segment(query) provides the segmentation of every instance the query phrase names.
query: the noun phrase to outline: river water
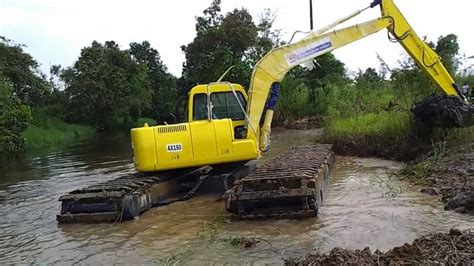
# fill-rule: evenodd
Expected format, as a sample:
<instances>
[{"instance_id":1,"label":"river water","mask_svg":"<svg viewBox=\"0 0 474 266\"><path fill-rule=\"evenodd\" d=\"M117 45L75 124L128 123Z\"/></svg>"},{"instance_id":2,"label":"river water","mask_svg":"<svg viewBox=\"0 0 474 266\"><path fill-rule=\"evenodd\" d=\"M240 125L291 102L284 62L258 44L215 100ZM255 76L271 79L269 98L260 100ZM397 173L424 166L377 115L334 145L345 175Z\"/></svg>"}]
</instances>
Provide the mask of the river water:
<instances>
[{"instance_id":1,"label":"river water","mask_svg":"<svg viewBox=\"0 0 474 266\"><path fill-rule=\"evenodd\" d=\"M325 195L325 203L318 218L299 220L234 221L225 216L223 202L217 200L219 195L200 195L188 201L153 209L143 214L139 219L118 224L72 225L58 225L54 217L60 210L59 196L77 188L113 178L117 173L134 172L128 140L125 136L113 138L100 138L68 147L62 150L28 158L0 166L0 264L11 263L83 263L87 264L136 263L191 264L281 264L284 257L296 256L316 251L325 252L336 246L347 248L361 248L368 246L373 250L377 249L386 250L394 246L409 242L426 233L445 231L452 227L463 229L474 228L474 217L443 211L439 198L417 193L418 188L399 181L390 174L403 167L399 163L385 160L338 157L330 191ZM315 143L319 133L311 130L293 131L273 132L271 157L295 145ZM231 240L241 237L256 238L259 242L254 248L243 250L231 244Z\"/></svg>"}]
</instances>

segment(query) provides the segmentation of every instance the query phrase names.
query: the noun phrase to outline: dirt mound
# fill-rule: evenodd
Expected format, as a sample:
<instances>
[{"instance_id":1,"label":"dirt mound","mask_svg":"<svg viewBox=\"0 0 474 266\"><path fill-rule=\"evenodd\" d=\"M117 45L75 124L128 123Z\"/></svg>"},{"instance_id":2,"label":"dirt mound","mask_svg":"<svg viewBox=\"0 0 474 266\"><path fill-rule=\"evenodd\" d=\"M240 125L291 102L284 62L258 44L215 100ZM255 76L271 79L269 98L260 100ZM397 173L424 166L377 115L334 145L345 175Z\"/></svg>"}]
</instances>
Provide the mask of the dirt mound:
<instances>
[{"instance_id":1,"label":"dirt mound","mask_svg":"<svg viewBox=\"0 0 474 266\"><path fill-rule=\"evenodd\" d=\"M425 264L472 265L474 262L474 233L469 231L463 232L456 229L451 229L449 233L433 234L416 239L412 244L405 244L383 253L378 250L372 253L368 247L362 250L348 250L339 248L335 248L328 253L324 254L311 254L297 258L291 258L285 261L285 265L384 265L412 265Z\"/></svg>"},{"instance_id":2,"label":"dirt mound","mask_svg":"<svg viewBox=\"0 0 474 266\"><path fill-rule=\"evenodd\" d=\"M464 127L474 124L472 118L474 111L474 106L466 103L459 97L438 94L434 94L429 96L415 106L412 111L415 115L416 122L420 125L431 128L436 127L448 128L455 127Z\"/></svg>"},{"instance_id":3,"label":"dirt mound","mask_svg":"<svg viewBox=\"0 0 474 266\"><path fill-rule=\"evenodd\" d=\"M459 150L453 151L442 158L432 167L429 179L433 186L439 188L442 195L442 199L445 204L445 208L451 210L455 210L458 212L474 212L474 143L466 144L463 150Z\"/></svg>"},{"instance_id":4,"label":"dirt mound","mask_svg":"<svg viewBox=\"0 0 474 266\"><path fill-rule=\"evenodd\" d=\"M398 139L398 137L389 137L375 134L368 136L360 136L343 138L339 137L334 138L323 136L323 143L333 143L333 149L337 155L346 156L369 157L376 157L404 162L409 162L414 160L422 154L429 152L431 143L427 144L422 144L415 139L410 137L403 139Z\"/></svg>"}]
</instances>

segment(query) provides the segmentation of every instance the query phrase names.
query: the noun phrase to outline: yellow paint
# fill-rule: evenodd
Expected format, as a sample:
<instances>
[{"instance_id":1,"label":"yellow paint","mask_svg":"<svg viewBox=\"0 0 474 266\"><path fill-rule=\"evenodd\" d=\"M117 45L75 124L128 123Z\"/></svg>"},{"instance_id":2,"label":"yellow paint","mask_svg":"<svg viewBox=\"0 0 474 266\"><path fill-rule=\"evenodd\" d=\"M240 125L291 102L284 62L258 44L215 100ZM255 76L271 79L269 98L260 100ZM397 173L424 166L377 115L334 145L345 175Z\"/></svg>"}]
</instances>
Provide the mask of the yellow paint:
<instances>
[{"instance_id":1,"label":"yellow paint","mask_svg":"<svg viewBox=\"0 0 474 266\"><path fill-rule=\"evenodd\" d=\"M248 99L244 88L238 84L222 83L212 83L205 85L198 85L189 92L188 115L187 123L150 127L134 128L131 132L135 166L138 171L156 171L250 160L260 157L260 149L265 150L270 133L273 111L268 109L262 129L260 122L272 83L281 81L289 70L297 65L307 62L321 55L368 36L386 28L397 38L401 45L431 79L436 84L449 95L459 95L453 87L454 81L442 64L438 55L425 43L419 38L395 5L392 0L382 0L381 9L382 17L377 19L331 32L326 31L363 12L357 11L315 32L311 33L303 39L295 43L275 48L265 55L255 66L251 78L249 94ZM249 120L214 119L210 106L198 106L201 116L195 121L193 117L194 97L199 94L206 95L208 103L213 92L229 92L233 90L241 93L248 102L246 112ZM243 139L236 139L234 135L234 128L245 124L247 128L247 137Z\"/></svg>"},{"instance_id":2,"label":"yellow paint","mask_svg":"<svg viewBox=\"0 0 474 266\"><path fill-rule=\"evenodd\" d=\"M267 100L270 87L272 83L281 81L290 69L302 63L328 52L377 32L389 26L391 22L388 18L381 18L364 23L321 35L315 35L292 44L282 46L274 49L262 58L256 65L253 72L251 80L251 86L249 92L249 103L247 111L249 115L249 126L258 127ZM318 53L311 54L310 56L299 59L290 60L290 57L299 51L306 51L319 44L325 44L329 42L331 46ZM283 90L292 88L282 88ZM253 132L249 130L250 135Z\"/></svg>"},{"instance_id":3,"label":"yellow paint","mask_svg":"<svg viewBox=\"0 0 474 266\"><path fill-rule=\"evenodd\" d=\"M249 115L248 128L248 134L252 135L253 131L249 128L255 128L259 125L271 84L275 82L280 82L288 71L295 66L306 62L333 50L368 36L386 28L394 35L400 37L399 41L401 45L431 79L435 83L448 95L459 95L453 87L454 81L441 62L439 56L425 43L419 38L395 5L392 0L382 0L381 9L382 17L365 23L330 32L322 33L349 19L361 13L358 11L314 33L310 34L298 42L273 49L262 58L256 65L252 74L249 92L249 102L247 111ZM329 47L300 58L294 55L303 55L314 47L330 43ZM267 134L260 137L260 146L265 145Z\"/></svg>"},{"instance_id":4,"label":"yellow paint","mask_svg":"<svg viewBox=\"0 0 474 266\"><path fill-rule=\"evenodd\" d=\"M393 2L393 0L382 0L381 10L382 16L387 17L393 20L391 24L387 29L393 34L391 35L401 37L397 40L429 78L443 90L446 94L451 95L459 96L453 86L455 82L449 73L443 65L441 61L441 57L423 41L419 38L413 29Z\"/></svg>"},{"instance_id":5,"label":"yellow paint","mask_svg":"<svg viewBox=\"0 0 474 266\"><path fill-rule=\"evenodd\" d=\"M131 131L135 167L138 171L145 172L149 172L198 166L219 164L231 162L252 160L257 158L259 154L254 141L247 139L235 139L234 132L234 127L245 124L243 120L232 121L231 119L209 119L193 120L193 101L189 100L189 109L187 123L149 127L134 128ZM190 100L197 94L202 93L209 95L215 92L228 92L232 91L228 84L223 84L199 85L193 88L189 94ZM234 90L243 94L245 100L247 100L247 95L243 87L237 84L233 84Z\"/></svg>"}]
</instances>

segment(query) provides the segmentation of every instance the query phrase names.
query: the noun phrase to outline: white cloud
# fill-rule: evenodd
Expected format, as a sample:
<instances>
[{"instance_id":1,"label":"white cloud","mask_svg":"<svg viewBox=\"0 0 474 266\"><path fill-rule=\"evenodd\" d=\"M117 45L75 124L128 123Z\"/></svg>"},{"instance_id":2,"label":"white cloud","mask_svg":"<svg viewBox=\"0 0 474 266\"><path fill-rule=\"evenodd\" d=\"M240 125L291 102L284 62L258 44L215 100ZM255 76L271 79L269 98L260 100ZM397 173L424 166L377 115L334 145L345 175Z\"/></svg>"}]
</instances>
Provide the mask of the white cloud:
<instances>
[{"instance_id":1,"label":"white cloud","mask_svg":"<svg viewBox=\"0 0 474 266\"><path fill-rule=\"evenodd\" d=\"M94 40L101 41L114 40L124 47L134 41L148 40L159 51L164 62L172 73L179 76L184 58L179 46L189 43L195 36L195 16L200 15L212 0L199 0L187 1L183 0L165 1L138 0L134 1L96 1L90 0L76 1L54 0L0 0L0 34L28 46L27 50L42 64L46 73L50 64L71 65L79 55L81 48L88 45ZM439 36L454 33L459 36L462 52L474 56L474 40L471 36L470 23L469 19L473 4L468 0L449 1L454 4L450 5L443 1L421 0L399 0L395 1L419 35L427 35L431 41ZM222 0L223 11L228 12L235 8L246 7L256 20L265 7L278 12L275 27L283 30L285 40L287 41L295 30L308 30L309 26L308 0L259 0ZM393 66L404 52L399 45L389 43L384 32L354 43L335 52L336 56L344 62L352 70L378 66L377 53ZM371 0L313 0L315 12L315 28L322 26L355 10L367 6ZM350 25L378 17L380 12L377 8L367 12L356 19L345 24Z\"/></svg>"}]
</instances>

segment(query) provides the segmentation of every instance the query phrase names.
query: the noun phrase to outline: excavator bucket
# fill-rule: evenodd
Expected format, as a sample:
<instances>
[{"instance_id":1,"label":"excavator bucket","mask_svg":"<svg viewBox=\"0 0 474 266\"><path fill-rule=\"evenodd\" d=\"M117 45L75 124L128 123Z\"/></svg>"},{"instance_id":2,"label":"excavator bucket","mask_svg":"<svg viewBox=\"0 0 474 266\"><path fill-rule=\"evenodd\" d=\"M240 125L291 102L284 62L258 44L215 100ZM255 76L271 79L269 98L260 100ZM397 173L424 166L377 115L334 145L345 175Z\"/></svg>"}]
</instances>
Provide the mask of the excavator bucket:
<instances>
[{"instance_id":1,"label":"excavator bucket","mask_svg":"<svg viewBox=\"0 0 474 266\"><path fill-rule=\"evenodd\" d=\"M416 104L416 105L412 110L413 114L414 112L416 124L424 128L433 128L438 127L443 128L466 127L472 126L474 123L473 114L474 116L474 105L464 102L460 97L437 94L434 94L429 96L422 101Z\"/></svg>"}]
</instances>

